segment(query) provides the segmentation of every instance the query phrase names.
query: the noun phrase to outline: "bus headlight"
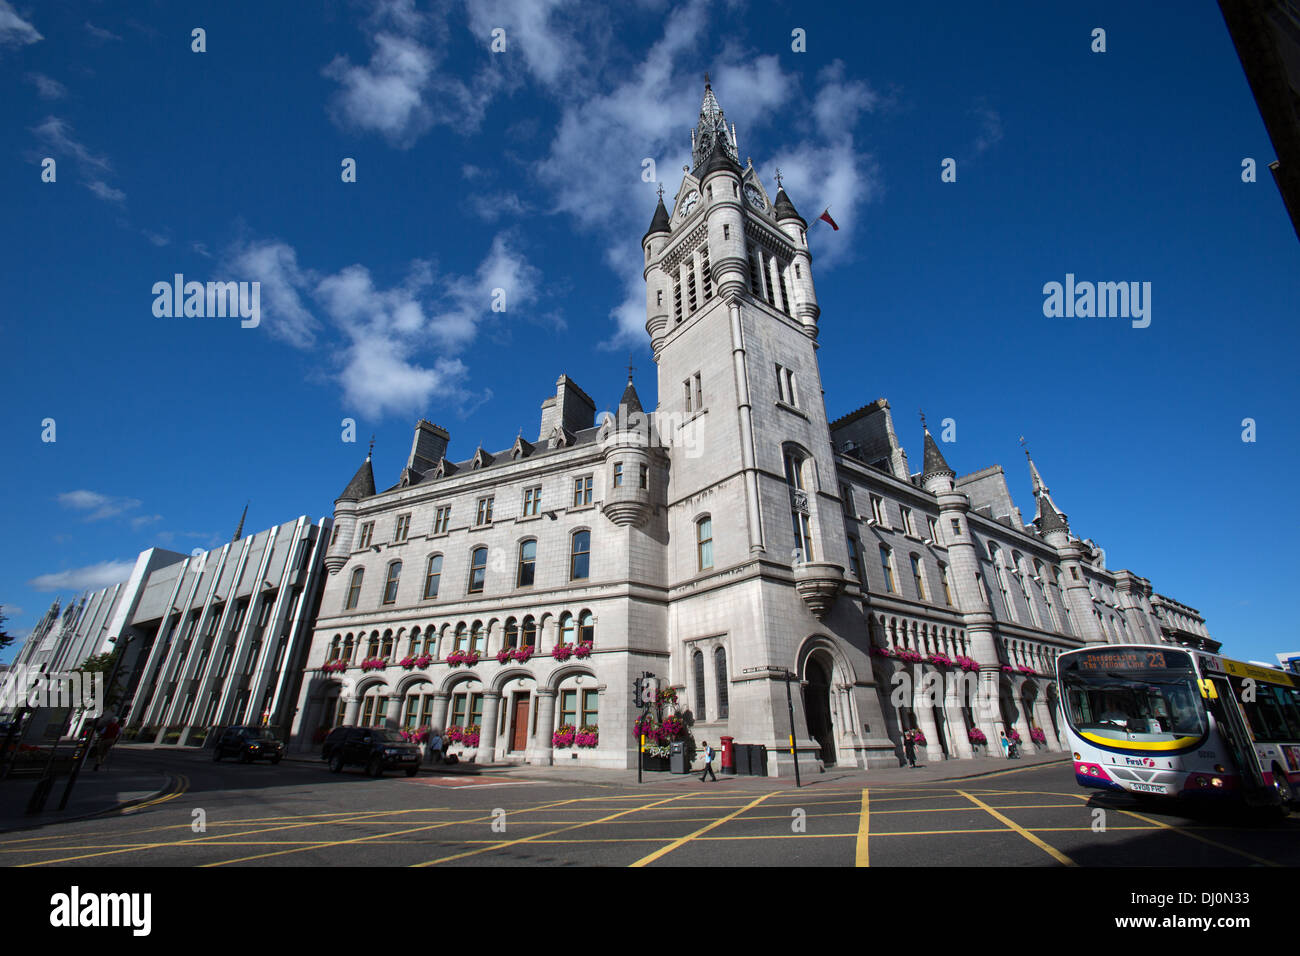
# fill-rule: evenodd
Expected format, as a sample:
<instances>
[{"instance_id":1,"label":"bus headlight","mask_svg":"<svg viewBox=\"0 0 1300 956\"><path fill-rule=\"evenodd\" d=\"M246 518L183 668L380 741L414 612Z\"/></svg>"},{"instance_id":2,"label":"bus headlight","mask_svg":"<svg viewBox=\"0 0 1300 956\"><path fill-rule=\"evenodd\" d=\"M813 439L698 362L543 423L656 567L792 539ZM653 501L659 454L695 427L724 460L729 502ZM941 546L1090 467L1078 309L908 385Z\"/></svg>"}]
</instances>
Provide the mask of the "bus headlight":
<instances>
[{"instance_id":1,"label":"bus headlight","mask_svg":"<svg viewBox=\"0 0 1300 956\"><path fill-rule=\"evenodd\" d=\"M1073 755L1073 759L1076 761L1081 761L1081 757L1080 753L1076 752Z\"/></svg>"},{"instance_id":2,"label":"bus headlight","mask_svg":"<svg viewBox=\"0 0 1300 956\"><path fill-rule=\"evenodd\" d=\"M1223 786L1223 782L1222 778L1218 777L1213 777L1210 782L1212 787L1220 788Z\"/></svg>"},{"instance_id":3,"label":"bus headlight","mask_svg":"<svg viewBox=\"0 0 1300 956\"><path fill-rule=\"evenodd\" d=\"M1222 765L1216 764L1213 769L1217 773L1226 773L1226 768Z\"/></svg>"}]
</instances>

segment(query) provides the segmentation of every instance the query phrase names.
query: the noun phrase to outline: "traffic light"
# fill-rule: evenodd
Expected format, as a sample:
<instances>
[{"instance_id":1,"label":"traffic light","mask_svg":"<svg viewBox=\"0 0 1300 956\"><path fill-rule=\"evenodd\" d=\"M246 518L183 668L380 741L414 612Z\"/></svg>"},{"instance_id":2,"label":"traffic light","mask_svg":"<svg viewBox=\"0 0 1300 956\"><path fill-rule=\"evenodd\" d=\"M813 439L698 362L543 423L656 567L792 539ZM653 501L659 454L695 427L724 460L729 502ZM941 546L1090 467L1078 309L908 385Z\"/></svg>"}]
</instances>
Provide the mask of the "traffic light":
<instances>
[{"instance_id":1,"label":"traffic light","mask_svg":"<svg viewBox=\"0 0 1300 956\"><path fill-rule=\"evenodd\" d=\"M639 700L645 706L649 706L654 703L657 689L657 681L652 677L647 677L641 682L641 686L639 690Z\"/></svg>"},{"instance_id":2,"label":"traffic light","mask_svg":"<svg viewBox=\"0 0 1300 956\"><path fill-rule=\"evenodd\" d=\"M634 682L634 700L638 703L643 703L644 696L643 691L644 679L638 675Z\"/></svg>"}]
</instances>

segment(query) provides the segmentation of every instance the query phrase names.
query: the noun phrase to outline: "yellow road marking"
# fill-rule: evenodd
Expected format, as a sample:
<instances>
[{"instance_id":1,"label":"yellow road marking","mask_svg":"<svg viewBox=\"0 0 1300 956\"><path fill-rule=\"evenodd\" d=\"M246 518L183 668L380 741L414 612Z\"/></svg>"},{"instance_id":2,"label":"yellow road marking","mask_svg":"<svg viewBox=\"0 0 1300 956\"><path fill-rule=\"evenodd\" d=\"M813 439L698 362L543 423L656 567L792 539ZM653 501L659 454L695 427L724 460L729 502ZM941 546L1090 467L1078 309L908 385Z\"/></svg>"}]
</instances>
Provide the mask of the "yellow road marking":
<instances>
[{"instance_id":1,"label":"yellow road marking","mask_svg":"<svg viewBox=\"0 0 1300 956\"><path fill-rule=\"evenodd\" d=\"M870 811L869 798L869 789L863 788L861 796L860 820L856 843L855 866L860 867L869 867L869 853L868 848Z\"/></svg>"},{"instance_id":2,"label":"yellow road marking","mask_svg":"<svg viewBox=\"0 0 1300 956\"><path fill-rule=\"evenodd\" d=\"M424 867L463 858L492 850L529 842L534 842L545 837L591 825L587 823L580 823L530 837L500 842L483 848L436 859L413 865L419 867ZM590 823L602 823L644 809L649 809L691 795L684 793L677 796L667 798L636 808L625 809Z\"/></svg>"},{"instance_id":3,"label":"yellow road marking","mask_svg":"<svg viewBox=\"0 0 1300 956\"><path fill-rule=\"evenodd\" d=\"M998 820L1050 855L1059 862L1067 866L1078 866L1070 857L1051 846L992 807L970 794L959 790L958 793L964 796Z\"/></svg>"},{"instance_id":4,"label":"yellow road marking","mask_svg":"<svg viewBox=\"0 0 1300 956\"><path fill-rule=\"evenodd\" d=\"M725 816L686 836L673 841L659 850L631 864L632 867L643 867L673 851L688 842L736 817L767 799L775 794L764 794L742 807Z\"/></svg>"}]
</instances>

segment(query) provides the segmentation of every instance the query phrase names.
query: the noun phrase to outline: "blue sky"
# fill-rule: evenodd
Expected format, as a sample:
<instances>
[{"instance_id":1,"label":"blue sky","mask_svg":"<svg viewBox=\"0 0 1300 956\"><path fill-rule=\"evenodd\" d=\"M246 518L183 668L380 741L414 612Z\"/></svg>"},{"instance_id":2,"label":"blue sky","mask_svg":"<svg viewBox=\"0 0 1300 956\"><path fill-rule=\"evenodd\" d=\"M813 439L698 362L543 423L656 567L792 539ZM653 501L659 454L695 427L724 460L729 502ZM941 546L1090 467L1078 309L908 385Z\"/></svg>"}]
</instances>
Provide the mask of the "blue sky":
<instances>
[{"instance_id":1,"label":"blue sky","mask_svg":"<svg viewBox=\"0 0 1300 956\"><path fill-rule=\"evenodd\" d=\"M1200 609L1230 655L1260 659L1297 648L1282 494L1297 472L1295 353L1300 249L1265 164L1275 156L1215 3L1143 10L1129 4L861 5L848 12L792 3L479 3L333 2L309 9L248 2L43 4L0 0L0 246L7 282L0 312L4 497L10 504L0 582L10 632L22 637L57 596L112 582L140 549L155 545L186 551L227 541L248 499L248 529L329 511L374 436L378 483L395 482L421 415L451 430L453 458L535 437L541 403L564 371L605 407L617 404L630 352L643 402L655 396L643 310L639 242L653 211L656 183L642 181L642 159L653 158L669 198L676 190L707 71L741 145L771 188L778 165L795 206L811 221L828 204L842 230L818 224L812 234L826 404L832 419L884 395L915 464L921 460L916 408L957 423L945 453L959 474L1002 463L1020 508L1033 514L1021 434L1074 530L1165 593ZM151 287L179 273L196 280L259 279L262 324L243 330L236 319L155 318ZM1150 328L1116 318L1045 318L1042 285L1065 278L1152 283ZM1259 182L1241 182L1242 158L1258 161ZM341 442L342 419L356 419L358 443ZM957 182L940 182L943 158L957 160ZM340 181L344 157L357 160L357 183ZM1106 53L1090 52L1093 28L1106 29ZM507 289L506 312L491 311L491 289ZM57 182L40 181L45 156L57 160ZM206 30L206 53L191 52L192 28ZM1257 422L1257 442L1242 442L1242 419ZM45 418L56 420L56 442L40 441ZM806 31L806 53L792 50L792 30ZM490 51L495 28L504 29L505 51Z\"/></svg>"}]
</instances>

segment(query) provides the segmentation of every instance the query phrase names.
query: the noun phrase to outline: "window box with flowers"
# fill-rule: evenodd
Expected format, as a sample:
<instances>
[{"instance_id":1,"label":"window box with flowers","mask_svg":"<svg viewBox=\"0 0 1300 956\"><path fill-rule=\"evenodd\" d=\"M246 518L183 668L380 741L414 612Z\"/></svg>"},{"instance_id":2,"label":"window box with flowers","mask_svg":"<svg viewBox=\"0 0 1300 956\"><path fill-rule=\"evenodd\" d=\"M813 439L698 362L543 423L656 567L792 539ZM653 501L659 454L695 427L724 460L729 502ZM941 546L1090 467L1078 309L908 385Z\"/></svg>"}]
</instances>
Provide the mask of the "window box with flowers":
<instances>
[{"instance_id":1,"label":"window box with flowers","mask_svg":"<svg viewBox=\"0 0 1300 956\"><path fill-rule=\"evenodd\" d=\"M347 666L346 661L340 659L328 662L320 669L327 673L333 673L345 671Z\"/></svg>"},{"instance_id":2,"label":"window box with flowers","mask_svg":"<svg viewBox=\"0 0 1300 956\"><path fill-rule=\"evenodd\" d=\"M428 653L425 653L418 656L414 659L415 666L421 668L426 668L432 663L434 659L432 655Z\"/></svg>"},{"instance_id":3,"label":"window box with flowers","mask_svg":"<svg viewBox=\"0 0 1300 956\"><path fill-rule=\"evenodd\" d=\"M941 653L934 653L929 655L925 659L926 662L934 666L946 669L954 666L953 660L946 655Z\"/></svg>"},{"instance_id":4,"label":"window box with flowers","mask_svg":"<svg viewBox=\"0 0 1300 956\"><path fill-rule=\"evenodd\" d=\"M657 693L655 702L648 711L635 721L633 730L638 746L644 735L645 749L642 763L645 771L660 772L669 772L671 745L674 741L688 739L688 731L685 719L676 710L678 695L676 689L669 687Z\"/></svg>"},{"instance_id":5,"label":"window box with flowers","mask_svg":"<svg viewBox=\"0 0 1300 956\"><path fill-rule=\"evenodd\" d=\"M416 659L413 657L408 655L399 661L399 665L404 669L410 670L414 668Z\"/></svg>"},{"instance_id":6,"label":"window box with flowers","mask_svg":"<svg viewBox=\"0 0 1300 956\"><path fill-rule=\"evenodd\" d=\"M508 648L503 648L497 652L495 656L499 664L504 665L512 659L513 655L512 650Z\"/></svg>"},{"instance_id":7,"label":"window box with flowers","mask_svg":"<svg viewBox=\"0 0 1300 956\"><path fill-rule=\"evenodd\" d=\"M527 645L513 649L513 657L516 662L521 663L525 663L533 657L534 649L532 645Z\"/></svg>"},{"instance_id":8,"label":"window box with flowers","mask_svg":"<svg viewBox=\"0 0 1300 956\"><path fill-rule=\"evenodd\" d=\"M968 740L972 747L975 756L979 756L984 753L984 749L987 745L987 737L981 729L977 728L972 728L967 731Z\"/></svg>"},{"instance_id":9,"label":"window box with flowers","mask_svg":"<svg viewBox=\"0 0 1300 956\"><path fill-rule=\"evenodd\" d=\"M591 656L593 645L590 643L579 643L573 647L573 657L580 659L584 659Z\"/></svg>"},{"instance_id":10,"label":"window box with flowers","mask_svg":"<svg viewBox=\"0 0 1300 956\"><path fill-rule=\"evenodd\" d=\"M481 730L480 725L472 724L465 727L460 741L465 749L473 749L478 747L480 743L480 736Z\"/></svg>"},{"instance_id":11,"label":"window box with flowers","mask_svg":"<svg viewBox=\"0 0 1300 956\"><path fill-rule=\"evenodd\" d=\"M955 659L955 663L961 670L969 672L978 672L980 664L972 658L962 655L958 655Z\"/></svg>"},{"instance_id":12,"label":"window box with flowers","mask_svg":"<svg viewBox=\"0 0 1300 956\"><path fill-rule=\"evenodd\" d=\"M572 656L574 650L573 645L567 644L557 644L552 648L551 655L554 659L561 662L566 661Z\"/></svg>"},{"instance_id":13,"label":"window box with flowers","mask_svg":"<svg viewBox=\"0 0 1300 956\"><path fill-rule=\"evenodd\" d=\"M443 735L444 739L447 744L458 743L462 742L464 736L464 732L462 728L456 725L452 725L446 729Z\"/></svg>"},{"instance_id":14,"label":"window box with flowers","mask_svg":"<svg viewBox=\"0 0 1300 956\"><path fill-rule=\"evenodd\" d=\"M593 748L598 745L598 728L594 725L584 725L576 732L574 741L577 747Z\"/></svg>"},{"instance_id":15,"label":"window box with flowers","mask_svg":"<svg viewBox=\"0 0 1300 956\"><path fill-rule=\"evenodd\" d=\"M876 656L888 658L893 658L896 656L896 652L894 648L877 646L872 648L871 653Z\"/></svg>"},{"instance_id":16,"label":"window box with flowers","mask_svg":"<svg viewBox=\"0 0 1300 956\"><path fill-rule=\"evenodd\" d=\"M1022 666L1017 668L1018 672L1024 675L1029 676L1036 676L1036 673L1032 667Z\"/></svg>"},{"instance_id":17,"label":"window box with flowers","mask_svg":"<svg viewBox=\"0 0 1300 956\"><path fill-rule=\"evenodd\" d=\"M430 730L426 725L413 730L403 730L399 731L399 737L404 741L417 744L423 744L428 741L430 734Z\"/></svg>"},{"instance_id":18,"label":"window box with flowers","mask_svg":"<svg viewBox=\"0 0 1300 956\"><path fill-rule=\"evenodd\" d=\"M908 663L921 663L925 658L918 652L914 650L906 648L896 649L895 658Z\"/></svg>"},{"instance_id":19,"label":"window box with flowers","mask_svg":"<svg viewBox=\"0 0 1300 956\"><path fill-rule=\"evenodd\" d=\"M554 748L565 748L573 745L575 741L576 733L575 729L572 725L566 724L560 726L553 732L552 739L552 743Z\"/></svg>"},{"instance_id":20,"label":"window box with flowers","mask_svg":"<svg viewBox=\"0 0 1300 956\"><path fill-rule=\"evenodd\" d=\"M388 664L387 659L375 657L367 659L362 661L360 667L365 671L380 670L385 668Z\"/></svg>"},{"instance_id":21,"label":"window box with flowers","mask_svg":"<svg viewBox=\"0 0 1300 956\"><path fill-rule=\"evenodd\" d=\"M1031 728L1030 737L1032 742L1039 745L1045 745L1047 741L1045 733L1041 728L1035 726Z\"/></svg>"}]
</instances>

